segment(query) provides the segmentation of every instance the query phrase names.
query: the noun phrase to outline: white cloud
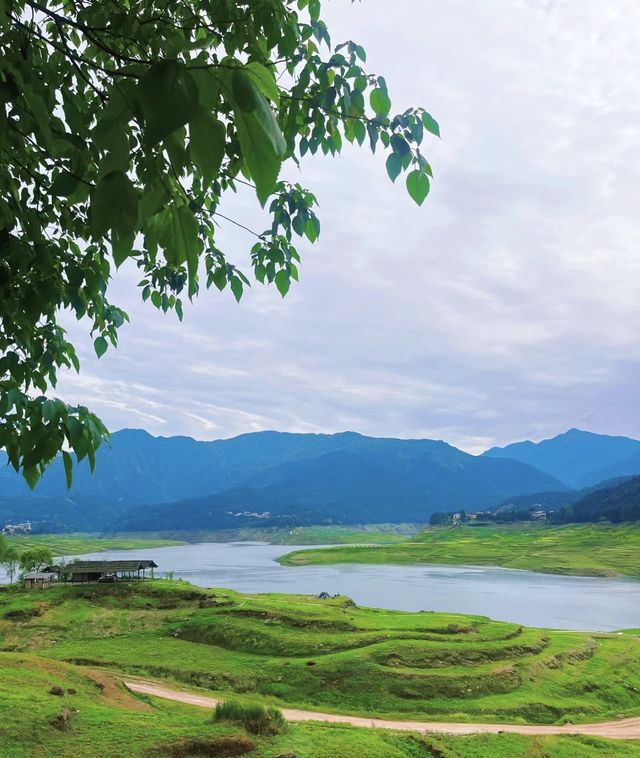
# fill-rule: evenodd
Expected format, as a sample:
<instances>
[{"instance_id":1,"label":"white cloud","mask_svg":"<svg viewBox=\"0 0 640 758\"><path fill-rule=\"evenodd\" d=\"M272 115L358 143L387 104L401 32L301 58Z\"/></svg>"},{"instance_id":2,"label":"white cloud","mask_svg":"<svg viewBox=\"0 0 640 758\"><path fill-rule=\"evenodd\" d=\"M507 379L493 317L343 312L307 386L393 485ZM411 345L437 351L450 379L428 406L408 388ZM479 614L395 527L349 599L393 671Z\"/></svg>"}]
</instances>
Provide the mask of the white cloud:
<instances>
[{"instance_id":1,"label":"white cloud","mask_svg":"<svg viewBox=\"0 0 640 758\"><path fill-rule=\"evenodd\" d=\"M112 428L140 424L157 433L187 433L206 438L270 427L301 431L337 431L345 428L380 435L441 437L471 450L527 436L539 437L583 424L599 431L640 435L638 384L640 293L640 226L636 190L640 140L640 52L636 42L640 5L622 0L607 4L594 0L463 0L395 0L370 0L366 3L326 2L325 11L335 42L354 37L368 49L370 70L386 74L395 107L423 104L441 121L443 140L428 139L425 149L436 174L432 192L422 209L414 207L401 186L388 183L382 157L348 147L341 157L306 160L300 179L318 194L323 232L317 246L302 245L301 282L283 302L276 291L255 285L239 307L228 294L207 293L185 311L185 324L139 303L135 273L123 272L115 283L116 300L129 310L134 325L124 328L119 351L96 362L85 339L82 376L61 381L61 394L94 405ZM260 230L265 219L250 196L242 193L228 202L224 212ZM246 262L251 238L233 226L222 227L219 241L237 263Z\"/></svg>"}]
</instances>

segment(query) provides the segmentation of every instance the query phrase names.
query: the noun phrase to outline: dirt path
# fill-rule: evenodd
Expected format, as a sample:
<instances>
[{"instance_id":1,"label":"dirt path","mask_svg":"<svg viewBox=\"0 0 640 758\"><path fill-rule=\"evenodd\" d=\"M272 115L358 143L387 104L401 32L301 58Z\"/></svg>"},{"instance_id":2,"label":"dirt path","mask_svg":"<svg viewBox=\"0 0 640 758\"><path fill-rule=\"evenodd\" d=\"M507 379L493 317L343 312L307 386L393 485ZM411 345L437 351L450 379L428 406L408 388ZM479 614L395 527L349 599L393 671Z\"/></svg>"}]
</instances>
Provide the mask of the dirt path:
<instances>
[{"instance_id":1,"label":"dirt path","mask_svg":"<svg viewBox=\"0 0 640 758\"><path fill-rule=\"evenodd\" d=\"M579 725L566 724L561 726L505 724L405 721L387 720L291 709L282 709L283 716L289 721L319 721L350 724L356 726L459 735L486 733L510 732L528 735L545 735L578 734L617 739L640 740L640 716L613 721ZM219 700L213 697L172 689L164 685L141 679L129 679L124 681L124 685L131 691L202 707L214 709Z\"/></svg>"}]
</instances>

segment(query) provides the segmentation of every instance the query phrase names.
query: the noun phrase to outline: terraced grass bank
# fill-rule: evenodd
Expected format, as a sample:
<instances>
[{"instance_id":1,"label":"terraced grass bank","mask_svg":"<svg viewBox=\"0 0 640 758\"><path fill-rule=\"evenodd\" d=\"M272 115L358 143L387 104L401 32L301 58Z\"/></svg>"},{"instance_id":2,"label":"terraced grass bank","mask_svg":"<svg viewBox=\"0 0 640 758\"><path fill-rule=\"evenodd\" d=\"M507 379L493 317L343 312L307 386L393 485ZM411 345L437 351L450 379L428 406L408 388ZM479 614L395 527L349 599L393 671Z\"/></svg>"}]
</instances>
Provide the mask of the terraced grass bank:
<instances>
[{"instance_id":1,"label":"terraced grass bank","mask_svg":"<svg viewBox=\"0 0 640 758\"><path fill-rule=\"evenodd\" d=\"M125 675L142 675L201 688L223 698L331 712L404 719L522 723L580 723L640 714L640 640L634 633L594 634L549 631L454 614L397 612L355 607L346 597L324 600L304 596L244 595L226 590L203 590L181 582L156 581L135 585L56 587L42 591L0 590L0 744L12 748L2 756L238 755L277 756L291 752L299 758L418 756L544 756L639 755L640 746L582 737L527 737L516 735L436 737L378 732L338 725L296 724L285 733L264 738L246 734L236 726L210 722L209 716L192 707L134 699L116 686ZM228 746L189 748L185 740L238 740L245 753ZM55 685L63 694L49 694Z\"/></svg>"},{"instance_id":2,"label":"terraced grass bank","mask_svg":"<svg viewBox=\"0 0 640 758\"><path fill-rule=\"evenodd\" d=\"M393 545L340 547L292 552L278 559L281 564L294 566L354 563L377 564L450 564L489 565L552 573L589 576L640 575L640 523L618 525L592 524L547 527L539 525L515 526L464 526L432 528L424 531L407 541Z\"/></svg>"},{"instance_id":3,"label":"terraced grass bank","mask_svg":"<svg viewBox=\"0 0 640 758\"><path fill-rule=\"evenodd\" d=\"M437 613L409 613L355 607L347 598L320 600L309 596L243 595L227 590L205 591L182 582L156 581L138 585L56 587L41 591L14 591L7 589L0 592L0 646L4 651L33 653L56 660L117 669L128 673L161 676L218 691L251 694L277 703L351 713L406 718L434 717L444 720L518 721L535 723L576 722L640 714L640 642L634 634L590 634L533 629L480 617Z\"/></svg>"}]
</instances>

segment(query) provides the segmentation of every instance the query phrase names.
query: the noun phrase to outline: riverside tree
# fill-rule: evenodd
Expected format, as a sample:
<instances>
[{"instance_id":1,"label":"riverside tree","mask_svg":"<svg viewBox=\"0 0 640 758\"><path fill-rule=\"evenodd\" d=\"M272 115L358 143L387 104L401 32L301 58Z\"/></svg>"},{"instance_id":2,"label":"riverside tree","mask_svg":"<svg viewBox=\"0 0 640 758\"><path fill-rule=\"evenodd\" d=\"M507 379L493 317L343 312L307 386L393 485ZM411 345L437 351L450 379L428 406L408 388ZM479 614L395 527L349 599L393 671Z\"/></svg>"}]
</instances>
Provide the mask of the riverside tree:
<instances>
[{"instance_id":1,"label":"riverside tree","mask_svg":"<svg viewBox=\"0 0 640 758\"><path fill-rule=\"evenodd\" d=\"M69 486L72 478L72 454L94 466L95 452L108 433L101 421L84 406L71 406L50 395L60 369L80 369L76 353L58 319L63 308L86 322L98 357L117 345L118 331L129 316L108 298L113 270L129 259L139 268L141 298L162 311L174 310L181 320L184 299L193 299L201 288L229 289L238 301L251 279L275 285L283 297L298 276L297 238L313 243L321 232L313 192L288 178L286 168L296 168L307 153L338 154L345 141L384 152L387 173L394 182L403 173L409 195L420 205L429 191L431 169L420 148L425 133L440 135L436 121L421 107L393 115L385 78L365 70L365 49L351 41L333 46L318 0L163 0L84 2L80 0L0 0L0 443L14 468L34 487L48 462L61 452ZM241 184L250 186L269 215L268 229L254 231L245 271L231 264L217 242L217 224L243 223L220 212L222 198Z\"/></svg>"},{"instance_id":2,"label":"riverside tree","mask_svg":"<svg viewBox=\"0 0 640 758\"><path fill-rule=\"evenodd\" d=\"M13 584L14 578L18 568L19 564L20 555L17 549L12 546L8 546L4 552L0 552L0 565L3 565L8 576L11 584Z\"/></svg>"},{"instance_id":3,"label":"riverside tree","mask_svg":"<svg viewBox=\"0 0 640 758\"><path fill-rule=\"evenodd\" d=\"M41 569L49 565L53 562L53 553L49 548L42 546L28 549L21 553L19 557L19 562L20 568L23 572L27 572Z\"/></svg>"}]
</instances>

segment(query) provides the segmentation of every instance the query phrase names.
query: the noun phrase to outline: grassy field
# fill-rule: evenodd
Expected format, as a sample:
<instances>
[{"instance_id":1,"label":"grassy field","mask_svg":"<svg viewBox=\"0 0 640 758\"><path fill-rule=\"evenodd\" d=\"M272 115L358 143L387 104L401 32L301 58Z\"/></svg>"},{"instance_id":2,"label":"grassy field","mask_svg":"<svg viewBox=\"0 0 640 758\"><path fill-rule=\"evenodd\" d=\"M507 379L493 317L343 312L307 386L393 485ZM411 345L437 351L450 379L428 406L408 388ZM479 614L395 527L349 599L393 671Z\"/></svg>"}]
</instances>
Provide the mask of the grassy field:
<instances>
[{"instance_id":1,"label":"grassy field","mask_svg":"<svg viewBox=\"0 0 640 758\"><path fill-rule=\"evenodd\" d=\"M490 565L552 573L593 576L627 575L640 576L640 524L609 525L601 524L587 524L549 527L539 525L442 527L425 530L408 541L388 546L359 546L297 551L284 556L278 560L285 565L319 565L345 563L387 564L417 564L421 563Z\"/></svg>"},{"instance_id":2,"label":"grassy field","mask_svg":"<svg viewBox=\"0 0 640 758\"><path fill-rule=\"evenodd\" d=\"M141 536L135 536L123 538L117 537L112 538L83 534L55 534L51 535L20 535L7 537L9 544L16 547L20 552L36 547L49 547L55 556L68 555L76 555L104 551L114 549L140 549L165 547L175 545L186 544L182 541L169 539L151 539Z\"/></svg>"},{"instance_id":3,"label":"grassy field","mask_svg":"<svg viewBox=\"0 0 640 758\"><path fill-rule=\"evenodd\" d=\"M324 601L305 596L243 595L227 590L203 590L183 582L159 580L135 585L55 587L42 591L0 589L0 744L12 747L2 756L172 756L201 754L275 756L292 753L299 758L425 756L478 757L638 755L639 746L571 736L536 738L507 735L472 737L430 737L316 724L290 725L286 733L263 739L249 735L235 725L210 722L206 712L187 706L131 697L118 686L118 673L149 675L250 702L374 716L441 720L549 723L592 721L640 713L640 640L633 634L586 634L525 628L480 617L433 613L410 613L358 608L344 597ZM64 695L49 695L52 686L60 686ZM201 742L189 753L187 739ZM224 751L245 744L245 753ZM72 711L64 725L64 710Z\"/></svg>"}]
</instances>

